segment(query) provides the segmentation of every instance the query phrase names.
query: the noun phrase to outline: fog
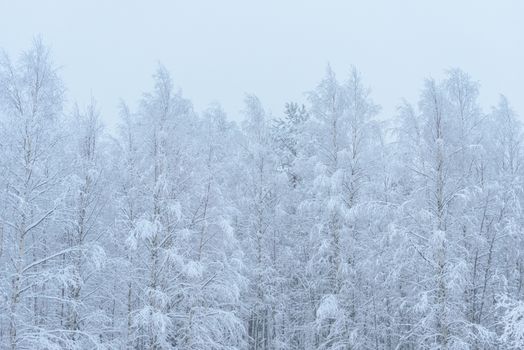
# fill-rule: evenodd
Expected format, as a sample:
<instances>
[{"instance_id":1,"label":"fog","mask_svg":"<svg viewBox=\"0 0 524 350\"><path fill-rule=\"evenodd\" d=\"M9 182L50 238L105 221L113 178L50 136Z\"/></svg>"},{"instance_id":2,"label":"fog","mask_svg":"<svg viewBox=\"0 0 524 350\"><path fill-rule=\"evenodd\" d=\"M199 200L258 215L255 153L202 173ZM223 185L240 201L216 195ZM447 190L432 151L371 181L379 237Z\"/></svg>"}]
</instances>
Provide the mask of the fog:
<instances>
[{"instance_id":1,"label":"fog","mask_svg":"<svg viewBox=\"0 0 524 350\"><path fill-rule=\"evenodd\" d=\"M381 118L387 118L394 114L401 98L416 99L423 84L423 78L430 76L439 78L451 67L460 67L482 83L480 102L486 109L497 101L499 92L505 94L520 115L524 113L524 101L519 90L524 81L524 23L520 18L524 10L524 3L515 0L491 1L278 1L272 0L260 2L226 0L222 1L15 1L1 1L0 6L0 46L13 55L29 46L33 37L39 33L52 49L55 61L63 66L61 74L68 89L68 101L86 105L92 95L98 100L105 123L112 127L117 121L117 106L120 98L130 102L136 101L152 84L151 76L158 61L162 62L173 75L174 82L194 104L197 110L201 110L214 100L221 103L231 119L238 120L244 93L255 93L275 116L281 116L285 101L304 101L304 91L312 89L329 62L342 80L353 64L363 73L366 84L372 88L374 98L382 107Z\"/></svg>"}]
</instances>

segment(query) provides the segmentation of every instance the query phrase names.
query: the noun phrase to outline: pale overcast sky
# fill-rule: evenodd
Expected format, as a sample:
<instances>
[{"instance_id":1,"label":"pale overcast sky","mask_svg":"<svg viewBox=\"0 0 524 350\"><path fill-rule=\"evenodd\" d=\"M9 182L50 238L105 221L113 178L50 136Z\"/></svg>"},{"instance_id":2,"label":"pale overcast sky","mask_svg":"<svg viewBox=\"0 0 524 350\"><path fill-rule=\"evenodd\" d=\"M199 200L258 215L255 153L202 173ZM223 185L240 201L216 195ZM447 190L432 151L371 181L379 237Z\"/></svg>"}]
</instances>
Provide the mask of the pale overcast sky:
<instances>
[{"instance_id":1,"label":"pale overcast sky","mask_svg":"<svg viewBox=\"0 0 524 350\"><path fill-rule=\"evenodd\" d=\"M288 100L304 101L304 91L312 89L323 74L328 61L342 79L353 63L362 72L366 82L372 89L375 101L383 106L383 117L393 115L401 97L415 101L425 76L441 77L444 70L453 67L460 67L482 83L481 102L485 108L496 102L499 92L507 95L517 112L524 115L524 100L521 88L524 82L524 2L517 0L469 1L465 0L415 1L303 1L266 0L262 1L234 0L210 1L16 1L0 0L0 46L13 56L29 46L33 36L40 34L52 48L56 63L63 66L62 75L68 90L69 100L85 104L92 94L99 102L106 123L113 127L117 120L117 105L120 97L132 104L153 85L151 76L159 60L171 71L175 83L194 104L196 110L202 110L212 101L219 101L232 119L238 120L244 93L255 93L275 116L281 114L283 104Z\"/></svg>"}]
</instances>

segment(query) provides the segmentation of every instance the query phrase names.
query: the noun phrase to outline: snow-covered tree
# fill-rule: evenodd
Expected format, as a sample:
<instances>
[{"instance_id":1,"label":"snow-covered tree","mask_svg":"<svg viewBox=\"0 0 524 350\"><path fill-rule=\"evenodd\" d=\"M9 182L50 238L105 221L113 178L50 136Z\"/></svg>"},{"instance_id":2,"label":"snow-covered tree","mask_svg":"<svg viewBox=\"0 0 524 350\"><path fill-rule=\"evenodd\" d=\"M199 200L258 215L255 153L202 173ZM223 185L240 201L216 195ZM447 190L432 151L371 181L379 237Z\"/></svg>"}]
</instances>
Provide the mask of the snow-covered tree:
<instances>
[{"instance_id":1,"label":"snow-covered tree","mask_svg":"<svg viewBox=\"0 0 524 350\"><path fill-rule=\"evenodd\" d=\"M311 107L311 122L308 129L312 152L308 154L309 174L303 176L309 181L308 197L304 204L305 220L309 220L310 239L313 243L309 267L315 286L315 347L330 349L352 347L365 342L364 315L359 308L364 293L361 249L365 246L367 233L359 225L360 212L358 207L365 202L364 190L367 180L367 172L370 166L371 122L379 109L370 98L368 89L363 86L361 76L354 67L344 85L338 82L333 71L328 67L325 77L309 96Z\"/></svg>"},{"instance_id":2,"label":"snow-covered tree","mask_svg":"<svg viewBox=\"0 0 524 350\"><path fill-rule=\"evenodd\" d=\"M69 269L63 267L60 261L71 249L63 249L59 243L59 233L63 227L61 215L65 209L63 201L65 194L62 185L69 172L60 156L60 150L64 145L62 107L64 90L49 52L40 39L35 39L31 49L23 53L17 62L12 62L4 52L0 66L0 104L4 116L1 121L2 147L2 172L5 176L2 185L2 209L1 216L3 239L0 288L2 292L1 315L2 341L9 349L26 348L58 348L66 345L68 337L59 315L58 289L73 286L75 280Z\"/></svg>"}]
</instances>

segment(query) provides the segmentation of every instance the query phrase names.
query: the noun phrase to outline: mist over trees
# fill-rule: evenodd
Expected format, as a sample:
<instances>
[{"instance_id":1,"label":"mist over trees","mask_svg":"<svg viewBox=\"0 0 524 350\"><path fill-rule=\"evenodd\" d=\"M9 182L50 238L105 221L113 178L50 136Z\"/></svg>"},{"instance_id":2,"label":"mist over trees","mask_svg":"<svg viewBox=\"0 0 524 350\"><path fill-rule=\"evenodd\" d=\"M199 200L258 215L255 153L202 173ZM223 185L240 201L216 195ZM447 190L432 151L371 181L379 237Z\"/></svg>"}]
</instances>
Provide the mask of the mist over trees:
<instances>
[{"instance_id":1,"label":"mist over trees","mask_svg":"<svg viewBox=\"0 0 524 350\"><path fill-rule=\"evenodd\" d=\"M121 102L119 127L116 133L105 131L95 98L86 107L65 108L66 88L49 50L38 38L29 49L14 59L3 53L0 58L0 349L197 349L229 350L310 349L524 349L524 258L522 165L524 137L521 122L504 95L488 112L479 107L479 83L462 70L450 69L442 80L423 79L419 101L400 101L395 118L379 119L380 107L357 68L337 77L329 66L317 85L307 88L304 102L289 101L275 116L267 112L257 96L246 94L241 123L232 122L218 104L198 112L180 91L167 70L160 65L153 74L154 88L144 94L134 110Z\"/></svg>"}]
</instances>

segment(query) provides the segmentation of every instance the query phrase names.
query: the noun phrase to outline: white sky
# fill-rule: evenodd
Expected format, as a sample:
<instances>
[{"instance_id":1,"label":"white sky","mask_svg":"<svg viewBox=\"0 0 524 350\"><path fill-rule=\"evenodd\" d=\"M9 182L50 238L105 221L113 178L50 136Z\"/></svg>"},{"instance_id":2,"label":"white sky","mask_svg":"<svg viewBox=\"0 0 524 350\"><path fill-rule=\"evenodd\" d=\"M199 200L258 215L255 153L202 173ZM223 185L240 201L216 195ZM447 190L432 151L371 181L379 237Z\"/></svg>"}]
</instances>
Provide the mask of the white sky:
<instances>
[{"instance_id":1,"label":"white sky","mask_svg":"<svg viewBox=\"0 0 524 350\"><path fill-rule=\"evenodd\" d=\"M220 102L231 118L238 120L245 91L257 94L268 109L279 116L286 101L304 101L304 91L312 89L321 77L328 61L342 79L353 63L363 73L366 83L372 88L374 100L383 106L383 117L393 115L401 97L416 101L425 76L441 77L444 70L451 67L460 67L482 83L481 102L485 108L495 103L500 92L506 94L517 112L524 116L524 100L522 90L524 79L524 0L460 0L336 1L276 0L254 1L247 0L125 1L52 1L0 0L0 46L14 56L29 46L34 35L41 34L47 44L51 45L56 63L63 66L62 76L68 89L69 100L85 105L92 94L99 101L105 122L111 127L117 122L117 102L122 98L133 105L142 93L152 87L151 76L159 60L171 71L176 85L192 100L197 110L201 110L214 100Z\"/></svg>"}]
</instances>

